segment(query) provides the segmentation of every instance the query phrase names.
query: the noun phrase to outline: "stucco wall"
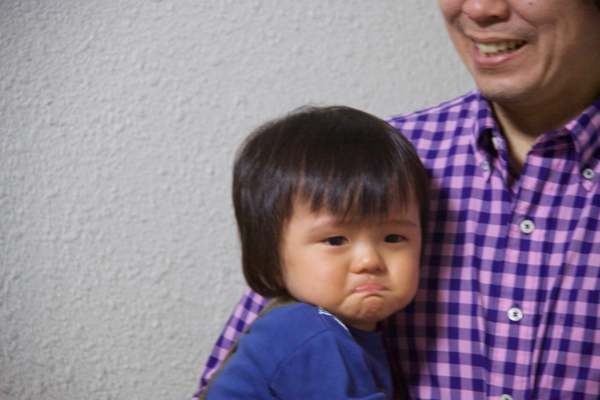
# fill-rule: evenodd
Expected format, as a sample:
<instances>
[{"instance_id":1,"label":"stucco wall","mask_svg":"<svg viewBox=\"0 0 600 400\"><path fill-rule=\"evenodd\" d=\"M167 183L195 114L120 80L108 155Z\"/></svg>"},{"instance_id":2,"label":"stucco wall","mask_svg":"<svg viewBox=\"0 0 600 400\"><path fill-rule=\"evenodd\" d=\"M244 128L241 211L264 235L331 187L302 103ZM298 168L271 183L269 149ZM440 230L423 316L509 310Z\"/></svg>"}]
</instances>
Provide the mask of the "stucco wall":
<instances>
[{"instance_id":1,"label":"stucco wall","mask_svg":"<svg viewBox=\"0 0 600 400\"><path fill-rule=\"evenodd\" d=\"M202 366L226 319L245 286L239 268L239 251L229 195L231 160L240 141L257 124L304 104L345 104L384 116L432 105L473 88L472 81L451 48L435 0L129 0L70 0L26 1L0 0L0 399L76 400L185 399L194 393Z\"/></svg>"}]
</instances>

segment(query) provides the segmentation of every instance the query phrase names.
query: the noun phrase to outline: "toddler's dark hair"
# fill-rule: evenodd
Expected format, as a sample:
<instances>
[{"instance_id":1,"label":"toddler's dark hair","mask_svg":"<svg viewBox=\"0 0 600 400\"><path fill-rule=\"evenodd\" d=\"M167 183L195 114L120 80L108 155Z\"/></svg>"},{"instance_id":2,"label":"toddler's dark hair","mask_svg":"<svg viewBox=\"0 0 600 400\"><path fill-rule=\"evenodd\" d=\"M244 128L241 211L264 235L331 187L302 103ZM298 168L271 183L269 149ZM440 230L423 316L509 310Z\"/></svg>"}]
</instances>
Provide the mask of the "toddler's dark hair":
<instances>
[{"instance_id":1,"label":"toddler's dark hair","mask_svg":"<svg viewBox=\"0 0 600 400\"><path fill-rule=\"evenodd\" d=\"M411 143L394 128L379 118L355 109L339 106L322 108L306 107L259 127L246 140L238 152L234 166L233 189L233 200L242 248L243 271L248 285L257 293L265 297L289 296L283 280L280 258L280 248L283 230L293 211L293 204L296 199L309 202L314 211L324 208L332 213L354 218L366 218L384 216L394 201L406 206L414 197L418 205L421 228L425 239L428 221L428 182L426 172Z\"/></svg>"}]
</instances>

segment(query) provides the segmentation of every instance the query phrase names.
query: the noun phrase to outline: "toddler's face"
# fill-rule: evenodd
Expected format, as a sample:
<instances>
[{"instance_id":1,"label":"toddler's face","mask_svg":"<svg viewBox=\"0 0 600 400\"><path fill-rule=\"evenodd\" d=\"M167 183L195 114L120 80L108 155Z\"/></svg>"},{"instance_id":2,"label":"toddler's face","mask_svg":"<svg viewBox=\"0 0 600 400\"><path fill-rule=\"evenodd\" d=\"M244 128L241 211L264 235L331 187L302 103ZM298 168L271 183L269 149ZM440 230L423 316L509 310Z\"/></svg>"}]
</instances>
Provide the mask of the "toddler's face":
<instances>
[{"instance_id":1,"label":"toddler's face","mask_svg":"<svg viewBox=\"0 0 600 400\"><path fill-rule=\"evenodd\" d=\"M324 210L312 212L308 203L296 201L293 208L293 213L284 230L280 253L282 258L283 277L289 292L300 301L324 308L349 326L368 331L375 330L377 322L386 318L407 305L413 299L418 285L420 256L422 241L418 206L414 200L404 209L395 206L386 216L363 220L343 219Z\"/></svg>"}]
</instances>

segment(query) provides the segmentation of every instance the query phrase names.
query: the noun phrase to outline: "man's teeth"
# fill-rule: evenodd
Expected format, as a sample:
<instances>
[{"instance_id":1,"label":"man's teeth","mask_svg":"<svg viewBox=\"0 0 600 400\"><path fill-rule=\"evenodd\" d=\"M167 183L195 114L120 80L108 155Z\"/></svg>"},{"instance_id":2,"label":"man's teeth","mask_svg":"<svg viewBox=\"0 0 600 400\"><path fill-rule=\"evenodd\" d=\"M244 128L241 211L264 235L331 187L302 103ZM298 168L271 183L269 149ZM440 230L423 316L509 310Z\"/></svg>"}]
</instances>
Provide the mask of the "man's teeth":
<instances>
[{"instance_id":1,"label":"man's teeth","mask_svg":"<svg viewBox=\"0 0 600 400\"><path fill-rule=\"evenodd\" d=\"M492 43L476 43L477 48L479 49L480 53L487 57L489 57L514 51L515 50L523 46L526 42L523 40L511 40L507 41Z\"/></svg>"}]
</instances>

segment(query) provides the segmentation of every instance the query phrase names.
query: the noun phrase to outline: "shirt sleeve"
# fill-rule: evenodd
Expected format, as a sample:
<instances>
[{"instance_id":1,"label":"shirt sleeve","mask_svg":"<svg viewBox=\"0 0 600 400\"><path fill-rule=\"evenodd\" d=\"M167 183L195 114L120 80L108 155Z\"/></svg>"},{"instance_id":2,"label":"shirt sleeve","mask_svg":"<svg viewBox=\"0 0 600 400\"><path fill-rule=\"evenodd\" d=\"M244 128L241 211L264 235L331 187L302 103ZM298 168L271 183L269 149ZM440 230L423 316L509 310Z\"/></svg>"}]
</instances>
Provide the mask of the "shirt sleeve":
<instances>
[{"instance_id":1,"label":"shirt sleeve","mask_svg":"<svg viewBox=\"0 0 600 400\"><path fill-rule=\"evenodd\" d=\"M210 379L219 368L231 347L244 331L256 318L259 313L269 300L262 297L248 288L238 303L218 339L206 363L201 376L199 388L196 394L190 400L196 399L205 387Z\"/></svg>"},{"instance_id":2,"label":"shirt sleeve","mask_svg":"<svg viewBox=\"0 0 600 400\"><path fill-rule=\"evenodd\" d=\"M270 388L277 398L284 399L343 399L366 400L385 400L394 398L392 393L387 394L378 388L373 373L369 369L362 354L361 348L353 341L327 333L317 335L301 346L279 366L270 383Z\"/></svg>"}]
</instances>

